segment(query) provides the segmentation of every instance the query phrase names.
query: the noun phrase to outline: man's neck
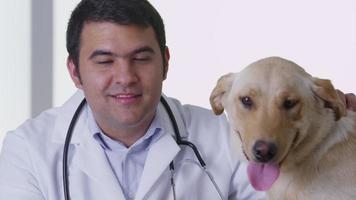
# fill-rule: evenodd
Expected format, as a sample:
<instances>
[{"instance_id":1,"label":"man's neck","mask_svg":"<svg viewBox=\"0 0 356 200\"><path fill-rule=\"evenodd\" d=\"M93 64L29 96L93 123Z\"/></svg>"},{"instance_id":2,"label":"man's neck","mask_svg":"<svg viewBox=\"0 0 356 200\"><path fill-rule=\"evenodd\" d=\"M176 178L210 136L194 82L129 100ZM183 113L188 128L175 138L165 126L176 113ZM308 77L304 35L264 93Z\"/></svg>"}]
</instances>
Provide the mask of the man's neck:
<instances>
[{"instance_id":1,"label":"man's neck","mask_svg":"<svg viewBox=\"0 0 356 200\"><path fill-rule=\"evenodd\" d=\"M115 126L110 129L108 128L104 129L103 127L100 127L104 134L112 139L120 142L126 146L126 147L130 147L132 145L143 136L145 135L153 120L155 116L153 114L153 116L146 120L139 123L139 125L127 126L123 127L119 125Z\"/></svg>"}]
</instances>

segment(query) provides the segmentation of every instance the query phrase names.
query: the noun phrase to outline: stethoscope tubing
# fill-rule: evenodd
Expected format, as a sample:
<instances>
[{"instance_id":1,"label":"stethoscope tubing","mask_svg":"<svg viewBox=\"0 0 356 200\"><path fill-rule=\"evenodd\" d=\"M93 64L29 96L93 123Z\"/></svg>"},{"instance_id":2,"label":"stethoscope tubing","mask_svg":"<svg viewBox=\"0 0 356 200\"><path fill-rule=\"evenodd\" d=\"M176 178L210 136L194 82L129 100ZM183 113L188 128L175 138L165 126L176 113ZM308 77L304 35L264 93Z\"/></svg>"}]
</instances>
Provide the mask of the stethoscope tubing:
<instances>
[{"instance_id":1,"label":"stethoscope tubing","mask_svg":"<svg viewBox=\"0 0 356 200\"><path fill-rule=\"evenodd\" d=\"M68 175L68 153L69 145L71 140L74 127L78 118L79 114L86 102L86 101L85 97L77 108L73 116L68 129L67 132L63 149L63 164L62 168L63 174L63 184L65 200L70 200L69 186Z\"/></svg>"},{"instance_id":2,"label":"stethoscope tubing","mask_svg":"<svg viewBox=\"0 0 356 200\"><path fill-rule=\"evenodd\" d=\"M172 124L172 125L176 139L176 143L179 145L185 145L191 147L191 148L193 151L202 167L205 167L206 165L199 152L196 146L192 143L188 141L182 139L179 130L178 125L175 118L173 113L169 105L165 99L161 96L161 98L160 100L166 110Z\"/></svg>"}]
</instances>

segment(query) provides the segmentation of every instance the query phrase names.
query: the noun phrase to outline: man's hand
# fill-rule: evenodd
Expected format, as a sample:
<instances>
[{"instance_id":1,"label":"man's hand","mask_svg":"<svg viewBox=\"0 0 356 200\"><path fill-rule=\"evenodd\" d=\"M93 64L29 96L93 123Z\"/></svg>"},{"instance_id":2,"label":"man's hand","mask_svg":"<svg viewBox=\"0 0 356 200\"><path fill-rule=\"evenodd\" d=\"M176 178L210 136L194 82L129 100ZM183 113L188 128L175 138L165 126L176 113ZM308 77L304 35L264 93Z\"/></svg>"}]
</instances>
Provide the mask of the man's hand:
<instances>
[{"instance_id":1,"label":"man's hand","mask_svg":"<svg viewBox=\"0 0 356 200\"><path fill-rule=\"evenodd\" d=\"M356 111L356 98L355 94L351 93L344 94L342 91L338 90L337 91L340 98L344 103L345 104L347 109L354 111Z\"/></svg>"}]
</instances>

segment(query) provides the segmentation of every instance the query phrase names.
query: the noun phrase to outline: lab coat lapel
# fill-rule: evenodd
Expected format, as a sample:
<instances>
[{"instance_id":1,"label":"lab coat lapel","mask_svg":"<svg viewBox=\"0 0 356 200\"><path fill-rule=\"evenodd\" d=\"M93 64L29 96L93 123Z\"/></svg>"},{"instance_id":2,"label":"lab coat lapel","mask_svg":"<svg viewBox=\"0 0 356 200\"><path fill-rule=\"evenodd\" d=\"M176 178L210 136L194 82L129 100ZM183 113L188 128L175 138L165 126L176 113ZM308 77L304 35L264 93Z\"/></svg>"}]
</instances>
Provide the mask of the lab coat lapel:
<instances>
[{"instance_id":1,"label":"lab coat lapel","mask_svg":"<svg viewBox=\"0 0 356 200\"><path fill-rule=\"evenodd\" d=\"M168 167L170 163L174 158L180 150L180 147L176 143L173 137L169 133L163 135L157 142L152 145L148 153L145 164L141 179L136 196L135 200L140 200L144 198L154 184L162 174Z\"/></svg>"},{"instance_id":2,"label":"lab coat lapel","mask_svg":"<svg viewBox=\"0 0 356 200\"><path fill-rule=\"evenodd\" d=\"M104 185L101 187L106 190L105 194L110 200L125 199L124 195L117 179L107 159L104 151L98 142L94 139L90 133L87 125L85 126L81 126L81 133L76 134L81 136L80 140L79 145L76 145L76 151L73 156L73 168L77 167L82 171L89 177L100 185Z\"/></svg>"}]
</instances>

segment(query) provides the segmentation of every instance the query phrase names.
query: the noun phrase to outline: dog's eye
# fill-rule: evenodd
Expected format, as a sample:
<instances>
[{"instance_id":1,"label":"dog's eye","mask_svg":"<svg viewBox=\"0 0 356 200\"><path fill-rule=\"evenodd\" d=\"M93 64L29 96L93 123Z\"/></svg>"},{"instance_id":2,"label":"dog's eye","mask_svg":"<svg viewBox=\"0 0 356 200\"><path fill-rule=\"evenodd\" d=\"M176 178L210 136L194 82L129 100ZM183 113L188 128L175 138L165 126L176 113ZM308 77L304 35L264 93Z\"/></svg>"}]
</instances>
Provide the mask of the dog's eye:
<instances>
[{"instance_id":1,"label":"dog's eye","mask_svg":"<svg viewBox=\"0 0 356 200\"><path fill-rule=\"evenodd\" d=\"M284 101L283 104L283 108L287 109L288 110L294 108L292 107L296 107L294 106L299 102L296 100L288 100L288 99Z\"/></svg>"},{"instance_id":2,"label":"dog's eye","mask_svg":"<svg viewBox=\"0 0 356 200\"><path fill-rule=\"evenodd\" d=\"M240 97L240 100L243 105L248 108L251 108L253 104L253 102L251 98L247 96L242 96L244 97Z\"/></svg>"}]
</instances>

